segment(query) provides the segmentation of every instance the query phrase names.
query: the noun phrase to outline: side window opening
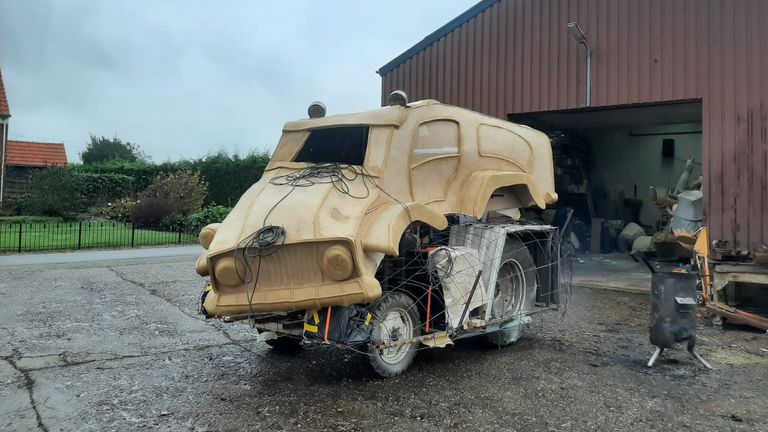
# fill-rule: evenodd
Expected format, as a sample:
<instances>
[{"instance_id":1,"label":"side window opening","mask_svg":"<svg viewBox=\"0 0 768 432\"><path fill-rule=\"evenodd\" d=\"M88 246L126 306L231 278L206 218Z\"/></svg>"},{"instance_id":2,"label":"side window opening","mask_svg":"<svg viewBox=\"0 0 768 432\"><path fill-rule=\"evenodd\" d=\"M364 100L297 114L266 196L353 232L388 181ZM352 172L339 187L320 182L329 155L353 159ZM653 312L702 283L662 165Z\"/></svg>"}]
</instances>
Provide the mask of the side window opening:
<instances>
[{"instance_id":1,"label":"side window opening","mask_svg":"<svg viewBox=\"0 0 768 432\"><path fill-rule=\"evenodd\" d=\"M412 151L412 164L417 164L436 157L445 156L458 156L459 152L459 128L457 123L451 120L433 120L419 125L418 130L418 135Z\"/></svg>"},{"instance_id":2,"label":"side window opening","mask_svg":"<svg viewBox=\"0 0 768 432\"><path fill-rule=\"evenodd\" d=\"M420 123L410 157L410 172L411 188L414 200L425 203L441 200L445 200L449 190L455 183L453 179L459 165L460 143L459 124L453 120L445 119L439 119Z\"/></svg>"},{"instance_id":3,"label":"side window opening","mask_svg":"<svg viewBox=\"0 0 768 432\"><path fill-rule=\"evenodd\" d=\"M320 163L336 163L352 165L363 165L367 149L369 130L369 126L356 126L352 127L338 127L313 130L296 156L293 162Z\"/></svg>"}]
</instances>

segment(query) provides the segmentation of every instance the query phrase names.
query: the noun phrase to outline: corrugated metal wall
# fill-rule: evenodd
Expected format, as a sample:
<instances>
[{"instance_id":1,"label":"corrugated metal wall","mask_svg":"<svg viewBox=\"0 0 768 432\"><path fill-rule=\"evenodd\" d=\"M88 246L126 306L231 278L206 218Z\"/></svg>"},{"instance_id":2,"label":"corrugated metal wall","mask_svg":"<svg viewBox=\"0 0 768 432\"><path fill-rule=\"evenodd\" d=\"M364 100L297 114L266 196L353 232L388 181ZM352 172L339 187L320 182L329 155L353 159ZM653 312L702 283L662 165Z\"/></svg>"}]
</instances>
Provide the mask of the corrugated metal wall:
<instances>
[{"instance_id":1,"label":"corrugated metal wall","mask_svg":"<svg viewBox=\"0 0 768 432\"><path fill-rule=\"evenodd\" d=\"M703 99L703 168L705 180L706 217L714 239L728 240L735 247L753 250L768 242L768 30L768 0L501 0L382 77L383 97L394 89L403 89L414 99L433 98L506 119L507 114L576 108L585 106L585 51L567 32L566 23L576 20L587 35L593 50L593 107L691 99Z\"/></svg>"}]
</instances>

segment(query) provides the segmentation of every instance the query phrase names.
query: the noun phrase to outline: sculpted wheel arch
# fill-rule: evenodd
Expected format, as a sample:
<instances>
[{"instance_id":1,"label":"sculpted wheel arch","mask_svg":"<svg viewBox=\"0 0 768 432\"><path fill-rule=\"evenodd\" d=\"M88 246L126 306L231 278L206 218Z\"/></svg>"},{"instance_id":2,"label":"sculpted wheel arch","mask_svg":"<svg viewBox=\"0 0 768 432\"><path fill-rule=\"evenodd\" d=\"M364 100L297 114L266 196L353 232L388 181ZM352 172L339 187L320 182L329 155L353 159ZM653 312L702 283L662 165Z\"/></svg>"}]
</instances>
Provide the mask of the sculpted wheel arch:
<instances>
[{"instance_id":1,"label":"sculpted wheel arch","mask_svg":"<svg viewBox=\"0 0 768 432\"><path fill-rule=\"evenodd\" d=\"M533 195L527 184L518 184L500 187L492 191L486 206L486 211L506 209L530 207L536 205Z\"/></svg>"},{"instance_id":2,"label":"sculpted wheel arch","mask_svg":"<svg viewBox=\"0 0 768 432\"><path fill-rule=\"evenodd\" d=\"M392 203L377 208L368 217L362 231L363 235L362 248L368 252L379 252L391 256L399 256L399 242L407 227L414 222L421 222L441 230L447 228L448 222L445 216L419 203L409 203L405 204Z\"/></svg>"},{"instance_id":3,"label":"sculpted wheel arch","mask_svg":"<svg viewBox=\"0 0 768 432\"><path fill-rule=\"evenodd\" d=\"M530 175L523 173L502 173L487 171L473 174L464 186L465 191L462 203L462 213L480 218L488 208L488 204L492 201L493 193L500 190L507 192L514 193L515 196L509 196L508 202L513 204L506 208L515 207L514 200L525 203L516 207L526 207L535 205L543 209L547 204L554 203L557 199L557 194L553 192L542 193L538 189L535 182ZM505 207L495 207L500 209Z\"/></svg>"}]
</instances>

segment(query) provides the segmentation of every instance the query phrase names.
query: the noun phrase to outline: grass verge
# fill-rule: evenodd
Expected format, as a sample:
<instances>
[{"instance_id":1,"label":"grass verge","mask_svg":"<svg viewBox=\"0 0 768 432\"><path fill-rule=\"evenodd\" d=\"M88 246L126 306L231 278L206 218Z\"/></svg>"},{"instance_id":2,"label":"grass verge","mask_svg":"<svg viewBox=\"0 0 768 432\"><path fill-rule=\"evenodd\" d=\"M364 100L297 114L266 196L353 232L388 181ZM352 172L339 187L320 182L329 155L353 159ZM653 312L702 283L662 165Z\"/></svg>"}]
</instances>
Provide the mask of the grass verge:
<instances>
[{"instance_id":1,"label":"grass verge","mask_svg":"<svg viewBox=\"0 0 768 432\"><path fill-rule=\"evenodd\" d=\"M10 253L19 252L19 245L22 252L45 251L74 249L135 247L140 246L183 244L191 244L197 242L197 237L191 234L159 231L144 229L132 229L130 224L111 222L85 222L33 223L10 223L0 222L0 252Z\"/></svg>"}]
</instances>

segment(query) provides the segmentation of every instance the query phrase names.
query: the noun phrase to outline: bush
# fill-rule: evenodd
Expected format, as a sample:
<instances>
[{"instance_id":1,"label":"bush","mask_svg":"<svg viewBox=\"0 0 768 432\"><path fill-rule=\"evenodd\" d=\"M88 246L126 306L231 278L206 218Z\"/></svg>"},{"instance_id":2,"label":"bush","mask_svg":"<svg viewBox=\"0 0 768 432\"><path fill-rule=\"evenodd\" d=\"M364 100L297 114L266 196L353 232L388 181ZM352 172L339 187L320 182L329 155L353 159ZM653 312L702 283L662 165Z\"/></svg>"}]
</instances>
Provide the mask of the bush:
<instances>
[{"instance_id":1,"label":"bush","mask_svg":"<svg viewBox=\"0 0 768 432\"><path fill-rule=\"evenodd\" d=\"M156 198L167 200L178 214L188 215L201 210L207 190L207 185L205 181L201 179L200 173L189 170L184 170L175 173L163 174L158 175L150 186L144 191L139 194L139 200Z\"/></svg>"},{"instance_id":2,"label":"bush","mask_svg":"<svg viewBox=\"0 0 768 432\"><path fill-rule=\"evenodd\" d=\"M192 232L189 228L190 224L190 217L181 215L175 214L166 217L161 221L160 226L163 230L169 231L180 232Z\"/></svg>"},{"instance_id":3,"label":"bush","mask_svg":"<svg viewBox=\"0 0 768 432\"><path fill-rule=\"evenodd\" d=\"M210 206L188 217L188 231L195 234L199 233L202 228L211 223L221 223L231 210L231 208L220 206Z\"/></svg>"},{"instance_id":4,"label":"bush","mask_svg":"<svg viewBox=\"0 0 768 432\"><path fill-rule=\"evenodd\" d=\"M132 213L132 220L138 227L147 228L155 228L160 227L162 220L172 215L179 214L177 209L172 203L160 198L148 198L137 201Z\"/></svg>"},{"instance_id":5,"label":"bush","mask_svg":"<svg viewBox=\"0 0 768 432\"><path fill-rule=\"evenodd\" d=\"M198 234L202 228L209 224L222 222L232 209L221 206L211 206L205 208L199 212L189 216L173 215L169 216L162 220L161 225L162 228L170 231L180 231L194 234Z\"/></svg>"},{"instance_id":6,"label":"bush","mask_svg":"<svg viewBox=\"0 0 768 432\"><path fill-rule=\"evenodd\" d=\"M69 217L82 212L87 208L88 201L82 192L83 185L82 178L73 172L62 167L53 167L33 172L27 179L24 186L24 194L16 199L12 205L22 214Z\"/></svg>"},{"instance_id":7,"label":"bush","mask_svg":"<svg viewBox=\"0 0 768 432\"><path fill-rule=\"evenodd\" d=\"M105 217L111 220L115 220L123 222L132 222L133 212L136 202L130 198L123 198L109 203L99 212Z\"/></svg>"},{"instance_id":8,"label":"bush","mask_svg":"<svg viewBox=\"0 0 768 432\"><path fill-rule=\"evenodd\" d=\"M158 227L162 220L171 215L177 215L187 216L201 209L207 190L207 184L201 179L200 173L187 170L178 172L167 174L161 174L157 176L152 184L144 191L140 193L133 211L133 220L139 227Z\"/></svg>"}]
</instances>

